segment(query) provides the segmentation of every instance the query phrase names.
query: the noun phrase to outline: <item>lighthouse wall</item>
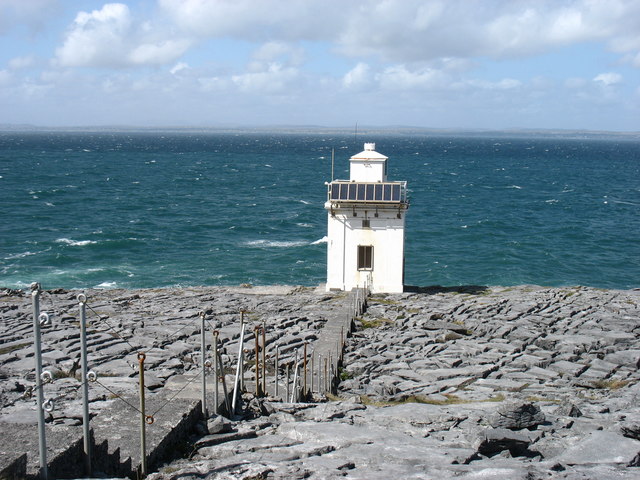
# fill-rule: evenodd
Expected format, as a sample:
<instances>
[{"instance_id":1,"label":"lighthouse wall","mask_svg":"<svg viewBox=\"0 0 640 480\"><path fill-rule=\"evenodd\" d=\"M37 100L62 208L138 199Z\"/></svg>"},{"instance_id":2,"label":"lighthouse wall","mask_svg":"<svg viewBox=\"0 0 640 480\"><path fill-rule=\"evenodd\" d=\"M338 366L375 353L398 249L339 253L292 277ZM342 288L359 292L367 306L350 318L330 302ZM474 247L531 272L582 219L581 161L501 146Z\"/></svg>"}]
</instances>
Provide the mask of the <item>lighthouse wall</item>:
<instances>
[{"instance_id":1,"label":"lighthouse wall","mask_svg":"<svg viewBox=\"0 0 640 480\"><path fill-rule=\"evenodd\" d=\"M370 207L367 211L356 209L356 216L353 215L353 209L341 209L328 216L327 290L350 290L357 287L363 287L368 278L372 281L371 292L399 293L403 291L404 273L404 210L401 210L401 218L398 218L398 209L381 209L376 216ZM358 268L358 246L371 247L373 256L370 268ZM368 220L369 227L363 225L363 220Z\"/></svg>"}]
</instances>

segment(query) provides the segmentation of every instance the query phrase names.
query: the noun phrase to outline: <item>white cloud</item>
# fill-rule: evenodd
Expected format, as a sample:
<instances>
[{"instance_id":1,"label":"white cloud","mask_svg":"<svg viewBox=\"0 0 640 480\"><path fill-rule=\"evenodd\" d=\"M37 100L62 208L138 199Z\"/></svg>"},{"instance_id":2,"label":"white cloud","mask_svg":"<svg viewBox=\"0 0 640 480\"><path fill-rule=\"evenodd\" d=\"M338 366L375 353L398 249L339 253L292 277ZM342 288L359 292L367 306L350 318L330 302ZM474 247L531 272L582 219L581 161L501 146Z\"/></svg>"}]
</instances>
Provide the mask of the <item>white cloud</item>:
<instances>
[{"instance_id":1,"label":"white cloud","mask_svg":"<svg viewBox=\"0 0 640 480\"><path fill-rule=\"evenodd\" d=\"M290 65L300 65L304 59L304 49L282 42L270 41L260 46L253 54L254 59L259 62L272 62L276 61Z\"/></svg>"},{"instance_id":2,"label":"white cloud","mask_svg":"<svg viewBox=\"0 0 640 480\"><path fill-rule=\"evenodd\" d=\"M9 61L8 65L11 70L18 70L28 68L35 64L35 57L31 55L23 56L14 58Z\"/></svg>"},{"instance_id":3,"label":"white cloud","mask_svg":"<svg viewBox=\"0 0 640 480\"><path fill-rule=\"evenodd\" d=\"M201 77L198 79L198 83L202 91L207 92L223 92L228 90L226 89L231 88L232 82L225 78L215 76L211 77Z\"/></svg>"},{"instance_id":4,"label":"white cloud","mask_svg":"<svg viewBox=\"0 0 640 480\"><path fill-rule=\"evenodd\" d=\"M172 62L179 58L192 43L184 38L156 38L162 34L154 32L152 27L147 22L140 26L136 24L127 5L118 3L105 4L100 10L78 13L66 36L63 45L56 50L56 63L61 66L68 67L86 66L91 67L122 67L144 65L158 65Z\"/></svg>"},{"instance_id":5,"label":"white cloud","mask_svg":"<svg viewBox=\"0 0 640 480\"><path fill-rule=\"evenodd\" d=\"M587 82L588 81L583 78L576 77L572 77L567 79L566 79L564 83L565 87L569 88L570 89L576 89L583 88L586 84L587 86Z\"/></svg>"},{"instance_id":6,"label":"white cloud","mask_svg":"<svg viewBox=\"0 0 640 480\"><path fill-rule=\"evenodd\" d=\"M188 48L191 42L183 38L178 40L167 40L155 43L144 43L132 49L128 56L129 61L134 64L148 65L163 64L169 63L180 57Z\"/></svg>"},{"instance_id":7,"label":"white cloud","mask_svg":"<svg viewBox=\"0 0 640 480\"><path fill-rule=\"evenodd\" d=\"M95 10L90 13L84 12L78 13L66 37L64 44L56 52L57 62L63 66L118 66L122 64L123 53L127 46L126 38L131 30L131 19L128 7L123 4L105 4L101 10Z\"/></svg>"},{"instance_id":8,"label":"white cloud","mask_svg":"<svg viewBox=\"0 0 640 480\"><path fill-rule=\"evenodd\" d=\"M170 71L171 74L174 75L181 71L189 68L188 64L184 62L179 62L171 68Z\"/></svg>"},{"instance_id":9,"label":"white cloud","mask_svg":"<svg viewBox=\"0 0 640 480\"><path fill-rule=\"evenodd\" d=\"M637 102L629 107L638 79L629 66L640 67L640 1L634 0L228 0L157 0L137 2L120 3L82 2L99 7L82 13L74 10L55 56L52 68L42 72L43 44L30 45L23 26L40 18L33 10L22 14L23 24L8 35L7 51L15 52L0 72L0 98L15 100L13 112L3 108L4 117L26 116L18 101L45 91L52 94L32 103L34 112L45 110L45 101L51 112L73 111L76 119L67 123L131 122L162 124L197 121L206 124L223 116L242 123L273 122L343 123L352 112L366 112L372 123L411 123L444 126L486 125L507 126L512 121L519 125L544 126L574 112L575 119L606 123L603 117L584 114L590 106L608 104L637 109ZM17 20L17 9L28 0L0 0L0 36L6 10ZM56 26L77 4L68 2L47 25ZM14 37L20 37L20 48L11 48ZM54 5L56 1L32 0L42 5ZM50 113L51 123L64 121ZM629 114L628 125L639 125ZM96 105L89 113L85 105Z\"/></svg>"},{"instance_id":10,"label":"white cloud","mask_svg":"<svg viewBox=\"0 0 640 480\"><path fill-rule=\"evenodd\" d=\"M248 0L159 0L159 4L165 13L187 33L203 37L217 37L230 36L260 42L273 40L282 41L306 39L316 40L329 38L328 32L334 31L334 25L339 24L346 13L358 7L356 2L340 2L336 0L316 1Z\"/></svg>"},{"instance_id":11,"label":"white cloud","mask_svg":"<svg viewBox=\"0 0 640 480\"><path fill-rule=\"evenodd\" d=\"M633 66L633 67L640 68L640 50L638 53L634 54L630 54L623 56L622 61L623 63L627 63Z\"/></svg>"},{"instance_id":12,"label":"white cloud","mask_svg":"<svg viewBox=\"0 0 640 480\"><path fill-rule=\"evenodd\" d=\"M0 86L7 86L11 83L12 79L12 76L10 72L6 70L0 70Z\"/></svg>"},{"instance_id":13,"label":"white cloud","mask_svg":"<svg viewBox=\"0 0 640 480\"><path fill-rule=\"evenodd\" d=\"M46 23L59 9L59 0L0 0L0 34L6 33L10 30L18 27L24 24L32 33L43 29Z\"/></svg>"},{"instance_id":14,"label":"white cloud","mask_svg":"<svg viewBox=\"0 0 640 480\"><path fill-rule=\"evenodd\" d=\"M462 58L485 56L496 58L510 58L544 53L556 47L591 41L606 41L611 48L621 53L637 52L640 48L640 28L637 21L640 16L640 3L636 0L541 0L534 2L522 0L497 0L489 2L458 0L339 0L285 2L280 0L158 0L163 12L188 34L206 38L232 37L255 42L324 41L334 43L343 54L354 57L374 56L392 63L422 62L445 57Z\"/></svg>"},{"instance_id":15,"label":"white cloud","mask_svg":"<svg viewBox=\"0 0 640 480\"><path fill-rule=\"evenodd\" d=\"M379 76L379 81L382 88L392 90L423 89L446 87L448 77L440 71L432 68L425 68L417 70L410 70L404 65L397 65L385 69Z\"/></svg>"},{"instance_id":16,"label":"white cloud","mask_svg":"<svg viewBox=\"0 0 640 480\"><path fill-rule=\"evenodd\" d=\"M371 85L373 78L370 66L365 63L361 62L343 76L342 82L345 87L351 89L361 89Z\"/></svg>"},{"instance_id":17,"label":"white cloud","mask_svg":"<svg viewBox=\"0 0 640 480\"><path fill-rule=\"evenodd\" d=\"M596 82L600 83L605 86L609 86L614 85L621 83L623 78L620 74L613 72L608 72L606 73L602 73L596 76L593 80Z\"/></svg>"},{"instance_id":18,"label":"white cloud","mask_svg":"<svg viewBox=\"0 0 640 480\"><path fill-rule=\"evenodd\" d=\"M299 78L299 74L298 70L292 67L284 67L278 63L274 63L269 65L266 70L258 72L253 72L237 75L231 77L232 82L242 91L248 93L279 94L289 93L295 81Z\"/></svg>"}]
</instances>

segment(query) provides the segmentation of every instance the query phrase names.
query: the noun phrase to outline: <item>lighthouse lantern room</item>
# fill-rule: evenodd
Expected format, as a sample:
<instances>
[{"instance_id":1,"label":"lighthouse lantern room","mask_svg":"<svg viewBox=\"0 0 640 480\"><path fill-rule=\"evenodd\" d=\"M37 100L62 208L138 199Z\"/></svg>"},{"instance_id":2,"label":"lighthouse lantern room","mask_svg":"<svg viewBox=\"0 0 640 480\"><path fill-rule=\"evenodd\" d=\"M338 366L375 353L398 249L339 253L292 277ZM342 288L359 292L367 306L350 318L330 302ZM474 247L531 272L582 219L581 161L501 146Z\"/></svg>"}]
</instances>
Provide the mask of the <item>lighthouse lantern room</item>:
<instances>
[{"instance_id":1,"label":"lighthouse lantern room","mask_svg":"<svg viewBox=\"0 0 640 480\"><path fill-rule=\"evenodd\" d=\"M363 151L350 158L350 180L333 180L328 184L328 196L324 207L328 211L327 290L350 290L367 284L373 293L398 293L404 290L404 244L405 214L408 206L406 181L387 181L387 157L375 151L375 143L365 143Z\"/></svg>"}]
</instances>

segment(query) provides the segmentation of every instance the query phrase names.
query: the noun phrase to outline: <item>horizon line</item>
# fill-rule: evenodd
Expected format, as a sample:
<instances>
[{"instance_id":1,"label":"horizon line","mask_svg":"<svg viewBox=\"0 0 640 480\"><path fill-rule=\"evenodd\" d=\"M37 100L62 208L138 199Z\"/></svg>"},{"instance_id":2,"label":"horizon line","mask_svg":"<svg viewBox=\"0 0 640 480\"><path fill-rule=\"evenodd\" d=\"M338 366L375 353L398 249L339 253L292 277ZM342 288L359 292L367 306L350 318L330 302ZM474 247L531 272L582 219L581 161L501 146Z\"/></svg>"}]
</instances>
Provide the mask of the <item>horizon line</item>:
<instances>
[{"instance_id":1,"label":"horizon line","mask_svg":"<svg viewBox=\"0 0 640 480\"><path fill-rule=\"evenodd\" d=\"M187 126L176 125L152 126L114 124L96 125L54 126L27 124L0 123L0 132L44 132L53 131L66 132L125 131L173 131L177 132L182 131L256 131L311 130L319 132L326 131L337 131L352 134L354 126L333 126L310 124L231 125ZM546 128L524 127L492 128L468 127L430 127L407 125L374 125L358 124L359 133L370 131L420 132L445 133L450 134L463 133L486 134L499 133L560 134L582 134L597 135L640 136L640 130L598 130L574 128Z\"/></svg>"}]
</instances>

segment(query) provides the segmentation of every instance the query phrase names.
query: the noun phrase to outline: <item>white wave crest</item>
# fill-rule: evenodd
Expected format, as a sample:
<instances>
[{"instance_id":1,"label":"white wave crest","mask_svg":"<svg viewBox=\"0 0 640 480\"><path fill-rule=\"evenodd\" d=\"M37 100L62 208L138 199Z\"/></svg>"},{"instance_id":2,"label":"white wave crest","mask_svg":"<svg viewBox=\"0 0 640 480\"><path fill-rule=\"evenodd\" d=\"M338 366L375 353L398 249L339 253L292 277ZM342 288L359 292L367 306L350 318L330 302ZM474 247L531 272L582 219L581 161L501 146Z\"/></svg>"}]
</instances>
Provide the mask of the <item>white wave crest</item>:
<instances>
[{"instance_id":1,"label":"white wave crest","mask_svg":"<svg viewBox=\"0 0 640 480\"><path fill-rule=\"evenodd\" d=\"M72 246L83 246L91 244L95 244L99 242L95 241L89 240L82 240L78 241L66 238L61 238L56 240L56 243L61 243L66 244Z\"/></svg>"},{"instance_id":2,"label":"white wave crest","mask_svg":"<svg viewBox=\"0 0 640 480\"><path fill-rule=\"evenodd\" d=\"M313 242L312 241L312 245L323 244L321 243L326 243L328 242L328 238L329 237L325 236Z\"/></svg>"},{"instance_id":3,"label":"white wave crest","mask_svg":"<svg viewBox=\"0 0 640 480\"><path fill-rule=\"evenodd\" d=\"M35 252L27 251L26 252L15 254L10 255L4 258L4 260L13 260L23 258L34 255L35 255L39 252Z\"/></svg>"},{"instance_id":4,"label":"white wave crest","mask_svg":"<svg viewBox=\"0 0 640 480\"><path fill-rule=\"evenodd\" d=\"M309 243L305 241L281 241L261 240L245 241L245 245L253 247L264 247L268 248L272 247L279 248L295 247L307 245Z\"/></svg>"}]
</instances>

